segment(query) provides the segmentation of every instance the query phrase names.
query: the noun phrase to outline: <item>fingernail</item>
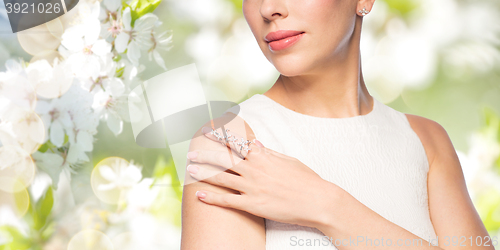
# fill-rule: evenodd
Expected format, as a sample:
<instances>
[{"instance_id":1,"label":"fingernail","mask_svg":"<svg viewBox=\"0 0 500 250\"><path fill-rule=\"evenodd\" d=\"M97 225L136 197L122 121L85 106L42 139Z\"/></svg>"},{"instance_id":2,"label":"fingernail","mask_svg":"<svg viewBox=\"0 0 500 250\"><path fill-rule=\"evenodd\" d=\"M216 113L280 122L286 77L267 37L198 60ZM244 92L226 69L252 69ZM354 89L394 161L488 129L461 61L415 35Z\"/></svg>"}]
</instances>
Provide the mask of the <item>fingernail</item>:
<instances>
[{"instance_id":1,"label":"fingernail","mask_svg":"<svg viewBox=\"0 0 500 250\"><path fill-rule=\"evenodd\" d=\"M206 197L206 193L201 191L197 191L196 194L196 196L200 198L200 199L204 199Z\"/></svg>"},{"instance_id":2,"label":"fingernail","mask_svg":"<svg viewBox=\"0 0 500 250\"><path fill-rule=\"evenodd\" d=\"M212 129L208 127L204 127L203 126L202 131L204 134L208 133L212 131Z\"/></svg>"},{"instance_id":3,"label":"fingernail","mask_svg":"<svg viewBox=\"0 0 500 250\"><path fill-rule=\"evenodd\" d=\"M188 164L187 169L190 173L195 174L198 172L199 168L195 165L189 165Z\"/></svg>"},{"instance_id":4,"label":"fingernail","mask_svg":"<svg viewBox=\"0 0 500 250\"><path fill-rule=\"evenodd\" d=\"M190 151L192 152L188 152L187 157L189 159L195 159L198 154L198 152L194 151Z\"/></svg>"},{"instance_id":5,"label":"fingernail","mask_svg":"<svg viewBox=\"0 0 500 250\"><path fill-rule=\"evenodd\" d=\"M253 142L258 146L262 148L265 146L261 143L261 142L256 139L254 139Z\"/></svg>"}]
</instances>

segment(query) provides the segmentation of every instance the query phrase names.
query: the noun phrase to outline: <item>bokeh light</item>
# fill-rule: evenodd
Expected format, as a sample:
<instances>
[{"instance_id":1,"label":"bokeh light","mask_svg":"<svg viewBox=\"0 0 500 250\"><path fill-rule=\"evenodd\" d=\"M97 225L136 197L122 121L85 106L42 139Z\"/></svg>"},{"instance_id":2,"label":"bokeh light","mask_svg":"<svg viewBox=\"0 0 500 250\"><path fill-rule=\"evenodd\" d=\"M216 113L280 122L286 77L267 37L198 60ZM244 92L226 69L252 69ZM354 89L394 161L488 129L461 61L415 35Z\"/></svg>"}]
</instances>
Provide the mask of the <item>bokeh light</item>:
<instances>
[{"instance_id":1,"label":"bokeh light","mask_svg":"<svg viewBox=\"0 0 500 250\"><path fill-rule=\"evenodd\" d=\"M83 230L74 236L73 237L70 242L67 249L70 250L93 250L97 249L102 250L114 250L113 245L110 239L103 233L99 231L91 229Z\"/></svg>"}]
</instances>

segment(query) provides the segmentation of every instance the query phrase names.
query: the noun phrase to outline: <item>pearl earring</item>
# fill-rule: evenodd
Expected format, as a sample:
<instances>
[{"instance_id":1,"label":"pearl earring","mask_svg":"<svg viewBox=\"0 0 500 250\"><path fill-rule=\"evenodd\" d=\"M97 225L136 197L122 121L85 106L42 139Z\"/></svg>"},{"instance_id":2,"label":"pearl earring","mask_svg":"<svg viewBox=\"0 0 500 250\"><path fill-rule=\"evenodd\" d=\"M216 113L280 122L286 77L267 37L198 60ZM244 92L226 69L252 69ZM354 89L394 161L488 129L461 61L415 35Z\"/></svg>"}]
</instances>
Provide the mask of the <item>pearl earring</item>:
<instances>
[{"instance_id":1,"label":"pearl earring","mask_svg":"<svg viewBox=\"0 0 500 250\"><path fill-rule=\"evenodd\" d=\"M361 16L364 16L369 13L369 10L368 12L364 6L363 9L364 10L362 10L357 11L363 15Z\"/></svg>"}]
</instances>

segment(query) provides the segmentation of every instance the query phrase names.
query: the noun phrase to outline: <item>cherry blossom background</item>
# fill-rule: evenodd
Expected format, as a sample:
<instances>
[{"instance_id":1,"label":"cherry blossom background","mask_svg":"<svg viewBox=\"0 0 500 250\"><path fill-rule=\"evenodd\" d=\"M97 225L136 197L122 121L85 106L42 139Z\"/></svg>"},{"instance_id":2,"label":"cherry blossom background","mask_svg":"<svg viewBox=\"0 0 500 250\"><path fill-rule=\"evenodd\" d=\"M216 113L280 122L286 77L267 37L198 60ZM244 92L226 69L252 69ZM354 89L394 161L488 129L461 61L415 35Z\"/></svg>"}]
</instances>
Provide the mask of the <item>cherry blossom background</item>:
<instances>
[{"instance_id":1,"label":"cherry blossom background","mask_svg":"<svg viewBox=\"0 0 500 250\"><path fill-rule=\"evenodd\" d=\"M50 22L16 34L11 33L5 9L0 9L0 165L0 249L180 249L180 239L182 183L178 180L170 153L166 150L141 148L135 143L130 124L129 112L140 112L127 99L131 89L159 73L195 62L203 85L218 88L229 101L240 102L256 93L263 93L271 86L279 74L262 54L241 12L242 0L101 0L81 0L77 6L65 15ZM361 45L364 78L370 93L377 99L402 112L420 115L436 121L446 129L459 155L469 192L490 235L500 237L500 2L493 0L466 1L462 0L378 0L370 13L364 18Z\"/></svg>"}]
</instances>

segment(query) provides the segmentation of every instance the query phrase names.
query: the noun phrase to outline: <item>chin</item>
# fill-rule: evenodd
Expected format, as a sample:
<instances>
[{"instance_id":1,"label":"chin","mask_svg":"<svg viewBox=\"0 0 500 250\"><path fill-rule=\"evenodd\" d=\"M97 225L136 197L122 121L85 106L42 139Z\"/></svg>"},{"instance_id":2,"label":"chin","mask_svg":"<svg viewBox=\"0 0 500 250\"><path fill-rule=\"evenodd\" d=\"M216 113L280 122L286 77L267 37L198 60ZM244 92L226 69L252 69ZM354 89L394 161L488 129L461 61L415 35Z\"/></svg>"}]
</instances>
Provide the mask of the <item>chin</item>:
<instances>
[{"instance_id":1,"label":"chin","mask_svg":"<svg viewBox=\"0 0 500 250\"><path fill-rule=\"evenodd\" d=\"M277 70L281 74L288 77L295 76L303 74L308 71L308 70L312 64L307 61L309 60L305 60L301 57L281 56L275 56L270 61L274 66Z\"/></svg>"}]
</instances>

